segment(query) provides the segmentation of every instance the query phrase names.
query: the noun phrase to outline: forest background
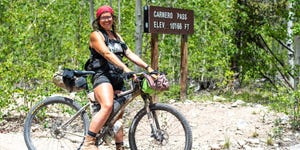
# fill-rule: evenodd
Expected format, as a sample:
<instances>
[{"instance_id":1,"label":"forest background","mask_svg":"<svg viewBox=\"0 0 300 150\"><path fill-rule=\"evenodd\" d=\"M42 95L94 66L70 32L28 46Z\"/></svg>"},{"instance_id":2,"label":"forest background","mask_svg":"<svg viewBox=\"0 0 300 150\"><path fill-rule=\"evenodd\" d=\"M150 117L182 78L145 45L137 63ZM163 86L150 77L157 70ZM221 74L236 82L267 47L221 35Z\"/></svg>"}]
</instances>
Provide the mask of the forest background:
<instances>
[{"instance_id":1,"label":"forest background","mask_svg":"<svg viewBox=\"0 0 300 150\"><path fill-rule=\"evenodd\" d=\"M148 5L188 9L194 11L194 34L188 36L188 66L187 99L198 101L210 99L215 95L227 97L232 99L241 98L246 101L268 105L275 110L290 114L293 118L292 124L294 128L299 129L300 125L299 97L300 93L298 89L300 53L300 37L300 2L296 0L261 0L257 1L235 0L184 0L164 1L152 0L150 1L142 1L142 6ZM38 101L57 92L65 92L52 84L52 76L59 66L75 69L83 69L84 64L89 57L88 43L91 30L90 6L96 9L103 4L112 5L118 17L118 31L131 49L137 52L146 62L150 63L150 44L151 34L143 33L143 49L135 50L135 7L136 1L126 0L119 1L105 0L30 0L0 0L0 7L0 98L0 120L10 116L12 112L18 111L24 114ZM175 35L159 34L159 70L167 73L171 83L171 89L163 94L162 102L168 99L180 100L180 48L181 36ZM24 104L18 104L15 99L22 99ZM295 79L295 84L290 83L290 79ZM289 27L292 32L288 34ZM294 65L290 63L294 60ZM292 25L288 26L289 21ZM132 64L128 65L133 68ZM90 5L92 1L94 5Z\"/></svg>"}]
</instances>

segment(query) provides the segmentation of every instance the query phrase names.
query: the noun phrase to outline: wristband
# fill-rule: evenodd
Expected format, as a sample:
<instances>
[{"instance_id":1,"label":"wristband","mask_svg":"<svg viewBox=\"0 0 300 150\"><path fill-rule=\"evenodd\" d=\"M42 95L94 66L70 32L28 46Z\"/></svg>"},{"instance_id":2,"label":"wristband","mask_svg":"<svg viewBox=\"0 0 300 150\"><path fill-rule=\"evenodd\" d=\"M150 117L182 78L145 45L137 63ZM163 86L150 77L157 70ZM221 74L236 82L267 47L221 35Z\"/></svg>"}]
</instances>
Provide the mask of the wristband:
<instances>
[{"instance_id":1,"label":"wristband","mask_svg":"<svg viewBox=\"0 0 300 150\"><path fill-rule=\"evenodd\" d=\"M149 66L148 64L145 68L145 70L148 70Z\"/></svg>"}]
</instances>

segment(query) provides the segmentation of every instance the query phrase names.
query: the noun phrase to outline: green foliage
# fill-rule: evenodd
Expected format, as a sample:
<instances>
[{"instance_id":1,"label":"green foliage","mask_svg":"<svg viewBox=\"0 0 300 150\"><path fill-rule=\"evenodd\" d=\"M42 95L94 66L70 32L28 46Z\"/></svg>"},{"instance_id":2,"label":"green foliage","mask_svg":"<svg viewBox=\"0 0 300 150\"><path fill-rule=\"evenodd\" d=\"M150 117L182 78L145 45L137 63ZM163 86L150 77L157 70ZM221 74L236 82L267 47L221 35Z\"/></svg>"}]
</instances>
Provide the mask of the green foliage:
<instances>
[{"instance_id":1,"label":"green foliage","mask_svg":"<svg viewBox=\"0 0 300 150\"><path fill-rule=\"evenodd\" d=\"M273 128L273 136L276 140L276 138L281 139L282 139L283 134L284 130L284 128L281 122L283 121L280 119L276 119L274 124L275 128Z\"/></svg>"},{"instance_id":2,"label":"green foliage","mask_svg":"<svg viewBox=\"0 0 300 150\"><path fill-rule=\"evenodd\" d=\"M177 101L180 99L180 85L174 85L172 86L171 86L169 90L164 92L163 91L163 95L169 99L173 99Z\"/></svg>"},{"instance_id":3,"label":"green foliage","mask_svg":"<svg viewBox=\"0 0 300 150\"><path fill-rule=\"evenodd\" d=\"M36 102L41 95L46 96L52 94L57 90L51 82L52 75L59 65L66 67L76 68L81 69L85 59L89 57L86 41L90 29L89 22L89 15L85 13L89 10L88 4L83 1L60 1L56 2L52 1L42 1L44 2L34 1L30 2L22 0L11 2L1 1L1 25L0 34L6 36L1 36L0 60L1 64L0 87L1 95L3 99L0 104L1 108L5 108L10 104L18 103L13 98L21 98L25 106L29 107Z\"/></svg>"}]
</instances>

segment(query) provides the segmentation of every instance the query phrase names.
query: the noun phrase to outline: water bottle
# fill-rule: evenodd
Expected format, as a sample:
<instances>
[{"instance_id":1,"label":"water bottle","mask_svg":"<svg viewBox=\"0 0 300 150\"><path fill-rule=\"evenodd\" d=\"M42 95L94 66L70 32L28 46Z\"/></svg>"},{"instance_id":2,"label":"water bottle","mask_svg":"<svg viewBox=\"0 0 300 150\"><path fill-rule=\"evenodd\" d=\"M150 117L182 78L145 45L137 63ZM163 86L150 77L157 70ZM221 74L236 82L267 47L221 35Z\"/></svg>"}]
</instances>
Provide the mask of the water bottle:
<instances>
[{"instance_id":1,"label":"water bottle","mask_svg":"<svg viewBox=\"0 0 300 150\"><path fill-rule=\"evenodd\" d=\"M123 125L122 120L117 120L114 125L113 127L113 131L115 135L116 135L118 131L119 131L122 126Z\"/></svg>"},{"instance_id":2,"label":"water bottle","mask_svg":"<svg viewBox=\"0 0 300 150\"><path fill-rule=\"evenodd\" d=\"M123 103L124 103L125 97L119 97L115 99L114 100L114 104L113 108L114 106L112 114L115 114L120 108Z\"/></svg>"},{"instance_id":3,"label":"water bottle","mask_svg":"<svg viewBox=\"0 0 300 150\"><path fill-rule=\"evenodd\" d=\"M113 126L112 129L109 130L108 133L105 134L103 138L104 142L110 146L112 146L112 142L117 132L121 129L122 125L123 125L122 120L117 120Z\"/></svg>"},{"instance_id":4,"label":"water bottle","mask_svg":"<svg viewBox=\"0 0 300 150\"><path fill-rule=\"evenodd\" d=\"M95 99L94 92L90 92L89 94L88 92L88 97L91 102L95 102L96 100Z\"/></svg>"},{"instance_id":5,"label":"water bottle","mask_svg":"<svg viewBox=\"0 0 300 150\"><path fill-rule=\"evenodd\" d=\"M106 144L110 145L113 143L111 143L113 140L118 131L120 130L123 124L122 120L117 120L114 124L112 128L110 129L109 130L104 136L103 140L104 140Z\"/></svg>"}]
</instances>

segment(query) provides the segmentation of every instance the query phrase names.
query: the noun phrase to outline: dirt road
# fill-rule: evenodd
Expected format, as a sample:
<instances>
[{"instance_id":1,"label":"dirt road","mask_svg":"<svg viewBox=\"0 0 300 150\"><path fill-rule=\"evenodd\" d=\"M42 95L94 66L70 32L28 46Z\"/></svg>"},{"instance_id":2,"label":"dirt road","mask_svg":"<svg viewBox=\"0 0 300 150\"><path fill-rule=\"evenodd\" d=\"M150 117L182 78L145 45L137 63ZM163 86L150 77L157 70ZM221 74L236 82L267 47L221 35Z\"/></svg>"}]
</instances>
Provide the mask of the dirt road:
<instances>
[{"instance_id":1,"label":"dirt road","mask_svg":"<svg viewBox=\"0 0 300 150\"><path fill-rule=\"evenodd\" d=\"M208 102L199 103L189 102L183 103L173 103L172 105L185 115L191 125L193 134L193 150L201 150L220 149L228 147L231 149L289 149L300 149L300 132L293 132L287 129L283 129L282 133L275 133L276 126L274 125L275 121L279 118L283 121L286 116L282 114L275 113L260 105L240 103L230 103ZM7 123L2 123L0 138L0 150L25 150L27 149L24 142L22 132L22 125L7 121ZM15 129L14 132L3 132L4 128L12 127L13 126L19 126L19 129ZM282 122L281 121L282 127L288 127L287 122ZM281 138L275 138L276 134L280 134Z\"/></svg>"}]
</instances>

